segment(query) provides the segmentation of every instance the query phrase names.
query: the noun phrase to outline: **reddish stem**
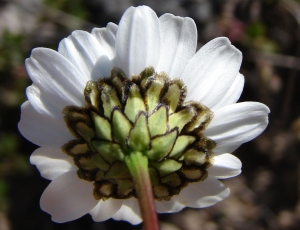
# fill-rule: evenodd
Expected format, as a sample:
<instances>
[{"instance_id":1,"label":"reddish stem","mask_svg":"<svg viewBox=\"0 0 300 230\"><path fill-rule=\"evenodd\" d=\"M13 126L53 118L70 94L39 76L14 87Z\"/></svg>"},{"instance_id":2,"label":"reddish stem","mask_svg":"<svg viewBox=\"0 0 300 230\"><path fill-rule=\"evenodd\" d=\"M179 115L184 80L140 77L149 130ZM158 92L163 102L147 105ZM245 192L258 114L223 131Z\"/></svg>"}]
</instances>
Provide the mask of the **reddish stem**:
<instances>
[{"instance_id":1,"label":"reddish stem","mask_svg":"<svg viewBox=\"0 0 300 230\"><path fill-rule=\"evenodd\" d=\"M141 212L144 226L144 230L159 230L159 226L154 200L153 191L148 169L148 158L140 152L132 152L127 156L125 161L133 179L135 183L135 189L139 202Z\"/></svg>"}]
</instances>

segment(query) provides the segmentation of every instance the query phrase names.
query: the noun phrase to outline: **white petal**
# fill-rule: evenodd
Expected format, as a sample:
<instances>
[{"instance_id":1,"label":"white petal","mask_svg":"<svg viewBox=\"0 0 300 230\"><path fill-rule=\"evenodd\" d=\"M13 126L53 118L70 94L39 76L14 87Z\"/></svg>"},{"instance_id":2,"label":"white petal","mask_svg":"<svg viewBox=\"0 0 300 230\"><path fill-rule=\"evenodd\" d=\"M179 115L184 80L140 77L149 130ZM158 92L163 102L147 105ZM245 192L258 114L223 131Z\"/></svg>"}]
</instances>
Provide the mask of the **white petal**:
<instances>
[{"instance_id":1,"label":"white petal","mask_svg":"<svg viewBox=\"0 0 300 230\"><path fill-rule=\"evenodd\" d=\"M116 40L116 51L117 61L119 66L125 73L130 80L133 74L137 75L147 67L152 66L156 68L158 61L160 53L160 48L159 26L158 19L154 11L150 8L146 6L141 6L136 8L132 7L128 8L122 17L119 26L117 33Z\"/></svg>"},{"instance_id":2,"label":"white petal","mask_svg":"<svg viewBox=\"0 0 300 230\"><path fill-rule=\"evenodd\" d=\"M214 157L214 161L212 166L207 170L209 176L213 176L219 179L224 179L236 176L240 174L242 165L241 161L236 157L231 154L225 153L223 154L217 155Z\"/></svg>"},{"instance_id":3,"label":"white petal","mask_svg":"<svg viewBox=\"0 0 300 230\"><path fill-rule=\"evenodd\" d=\"M268 123L268 114L270 111L268 107L263 104L256 102L244 102L226 106L215 112L213 120L211 122L203 133L217 143L217 147L213 150L215 154L216 153L222 153L226 152L230 153L242 144L251 140L257 136L264 131Z\"/></svg>"},{"instance_id":4,"label":"white petal","mask_svg":"<svg viewBox=\"0 0 300 230\"><path fill-rule=\"evenodd\" d=\"M97 62L96 62L91 74L91 78L92 80L96 80L103 77L108 77L111 75L111 71L114 66L113 64L115 59L109 60L110 59L106 56L104 55L100 57L99 58Z\"/></svg>"},{"instance_id":5,"label":"white petal","mask_svg":"<svg viewBox=\"0 0 300 230\"><path fill-rule=\"evenodd\" d=\"M60 148L61 146L74 138L67 129L66 125L51 117L43 114L39 114L32 106L27 100L26 102L22 104L21 109L21 119L18 125L19 130L24 137L35 144L41 146L49 146L56 147Z\"/></svg>"},{"instance_id":6,"label":"white petal","mask_svg":"<svg viewBox=\"0 0 300 230\"><path fill-rule=\"evenodd\" d=\"M98 204L89 212L92 217L94 221L101 222L99 221L104 221L110 218L121 208L122 204L122 201L123 200L110 198L111 199L109 199L105 201L100 200Z\"/></svg>"},{"instance_id":7,"label":"white petal","mask_svg":"<svg viewBox=\"0 0 300 230\"><path fill-rule=\"evenodd\" d=\"M215 111L223 107L237 102L243 90L245 80L243 75L239 73L238 73L234 81L229 89L225 95L212 107L211 108L212 111Z\"/></svg>"},{"instance_id":8,"label":"white petal","mask_svg":"<svg viewBox=\"0 0 300 230\"><path fill-rule=\"evenodd\" d=\"M86 80L90 80L90 75L95 63L101 55L105 55L105 51L97 40L94 36L87 32L78 30L73 32L69 37L62 40L59 45L58 52L64 56L77 67L79 71Z\"/></svg>"},{"instance_id":9,"label":"white petal","mask_svg":"<svg viewBox=\"0 0 300 230\"><path fill-rule=\"evenodd\" d=\"M169 200L171 201L155 201L156 209L157 213L172 213L181 211L185 206L179 203L173 199Z\"/></svg>"},{"instance_id":10,"label":"white petal","mask_svg":"<svg viewBox=\"0 0 300 230\"><path fill-rule=\"evenodd\" d=\"M60 148L40 147L33 152L30 158L30 163L36 165L41 174L42 177L52 180L61 175L69 171L77 169L73 162L73 159L69 156L62 152Z\"/></svg>"},{"instance_id":11,"label":"white petal","mask_svg":"<svg viewBox=\"0 0 300 230\"><path fill-rule=\"evenodd\" d=\"M197 100L210 108L223 98L235 79L238 73L241 64L242 58L241 52L231 45L230 41L226 38L220 37L222 38L216 38L209 42L200 49L189 62L183 72L181 77L187 86L188 91L186 100Z\"/></svg>"},{"instance_id":12,"label":"white petal","mask_svg":"<svg viewBox=\"0 0 300 230\"><path fill-rule=\"evenodd\" d=\"M82 77L82 75L78 72L76 67L65 58L57 52L50 49L42 48L37 48L32 51L31 57L26 60L26 68L31 79L36 87L38 87L41 93L51 101L55 101L63 107L69 105L75 105L79 106L84 104L83 90L85 86L86 82Z\"/></svg>"},{"instance_id":13,"label":"white petal","mask_svg":"<svg viewBox=\"0 0 300 230\"><path fill-rule=\"evenodd\" d=\"M202 208L206 207L211 206L224 199L229 195L230 191L225 185L215 178L211 177L208 177L207 179L202 182L199 182L191 183L179 193L179 195L174 196L174 199L183 205L194 208Z\"/></svg>"},{"instance_id":14,"label":"white petal","mask_svg":"<svg viewBox=\"0 0 300 230\"><path fill-rule=\"evenodd\" d=\"M159 19L160 30L161 46L161 53L158 65L156 69L157 72L163 71L168 74L169 78L179 78L188 61L192 58L196 51L197 41L197 29L194 21L190 18L184 18L172 15L173 14L163 14Z\"/></svg>"},{"instance_id":15,"label":"white petal","mask_svg":"<svg viewBox=\"0 0 300 230\"><path fill-rule=\"evenodd\" d=\"M115 43L116 35L118 28L118 27L116 24L112 23L108 23L106 27L107 28L95 28L93 29L91 34L95 37L103 48L105 53L109 59L113 59L115 56Z\"/></svg>"},{"instance_id":16,"label":"white petal","mask_svg":"<svg viewBox=\"0 0 300 230\"><path fill-rule=\"evenodd\" d=\"M45 190L41 197L40 204L41 208L52 216L52 220L55 222L60 223L71 221L81 217L87 213L97 205L98 201L94 199L93 195L93 191L94 187L92 183L78 178L76 171L70 171L54 179Z\"/></svg>"},{"instance_id":17,"label":"white petal","mask_svg":"<svg viewBox=\"0 0 300 230\"><path fill-rule=\"evenodd\" d=\"M142 222L140 210L138 200L135 198L129 198L131 199L123 200L123 204L119 211L112 216L113 219L118 220L123 220L129 222L134 225L136 225Z\"/></svg>"},{"instance_id":18,"label":"white petal","mask_svg":"<svg viewBox=\"0 0 300 230\"><path fill-rule=\"evenodd\" d=\"M61 122L62 120L63 115L62 113L63 105L62 105L60 100L58 101L49 100L49 99L46 94L41 93L40 89L34 84L32 84L32 85L26 88L26 94L29 101L32 106L39 114L49 116L53 118L61 118Z\"/></svg>"}]
</instances>

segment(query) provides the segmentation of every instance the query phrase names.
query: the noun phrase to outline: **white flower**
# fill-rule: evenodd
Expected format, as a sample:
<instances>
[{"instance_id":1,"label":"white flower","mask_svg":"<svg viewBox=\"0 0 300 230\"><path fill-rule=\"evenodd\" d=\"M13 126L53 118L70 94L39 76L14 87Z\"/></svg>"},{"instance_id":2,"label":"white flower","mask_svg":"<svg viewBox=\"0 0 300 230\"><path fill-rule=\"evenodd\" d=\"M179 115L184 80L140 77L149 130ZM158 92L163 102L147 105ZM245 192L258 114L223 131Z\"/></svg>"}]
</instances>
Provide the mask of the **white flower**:
<instances>
[{"instance_id":1,"label":"white flower","mask_svg":"<svg viewBox=\"0 0 300 230\"><path fill-rule=\"evenodd\" d=\"M152 65L157 73L164 71L171 79L180 78L187 87L187 96L185 101L194 100L206 106L214 113L214 117L205 130L203 134L217 143L217 147L213 149L214 155L213 165L207 169L208 173L208 178L201 182L190 183L176 195L172 196L170 201L156 201L156 208L158 213L177 212L185 207L200 208L210 206L222 200L229 195L229 189L217 179L225 179L241 174L241 163L239 159L230 154L242 144L251 140L260 134L267 126L269 109L265 105L255 102L236 103L240 96L244 83L244 77L239 72L242 56L241 52L231 45L227 38L217 38L209 42L196 52L197 38L197 31L194 21L189 18L177 17L171 14L165 14L158 18L155 13L148 7L142 6L137 8L131 7L125 12L119 24L109 23L106 28L95 28L91 34L83 31L75 31L67 38L60 42L58 52L44 48L37 48L33 50L30 58L26 60L26 68L33 83L26 91L28 99L22 106L22 112L19 130L26 138L40 147L32 155L30 159L31 163L36 165L43 177L52 181L43 193L40 203L42 209L52 215L52 220L56 222L64 222L74 220L90 212L95 221L103 221L110 218L118 220L125 220L133 224L137 224L141 222L139 207L136 198L124 199L116 199L110 198L105 201L95 199L93 195L94 184L86 180L79 179L76 172L78 168L74 164L72 158L62 152L62 146L74 139L65 123L62 111L65 107L71 105L80 107L86 105L83 93L88 81L109 76L113 66L122 69L128 78L141 73L146 68Z\"/></svg>"}]
</instances>

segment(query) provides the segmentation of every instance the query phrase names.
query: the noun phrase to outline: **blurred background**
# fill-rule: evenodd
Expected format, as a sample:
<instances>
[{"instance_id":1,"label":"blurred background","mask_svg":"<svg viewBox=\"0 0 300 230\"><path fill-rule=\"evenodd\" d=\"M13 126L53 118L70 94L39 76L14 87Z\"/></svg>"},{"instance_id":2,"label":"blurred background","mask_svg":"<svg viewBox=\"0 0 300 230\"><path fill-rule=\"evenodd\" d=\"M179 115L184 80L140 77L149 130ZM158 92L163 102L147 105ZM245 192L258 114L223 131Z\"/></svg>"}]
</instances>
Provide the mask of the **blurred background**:
<instances>
[{"instance_id":1,"label":"blurred background","mask_svg":"<svg viewBox=\"0 0 300 230\"><path fill-rule=\"evenodd\" d=\"M88 214L75 221L63 224L52 223L49 215L39 208L39 198L49 182L41 177L35 166L29 165L29 156L37 147L22 137L18 131L17 124L20 118L20 105L26 100L25 88L31 84L24 66L24 59L29 57L32 49L39 46L57 49L59 41L77 29L89 31L94 27L104 27L109 22L118 23L124 11L129 7L144 4L153 8L159 16L167 12L177 15L190 17L195 20L198 30L198 47L218 36L227 36L235 46L241 50L244 56L241 71L245 77L245 86L240 101L258 101L268 105L271 110L270 123L266 131L256 139L243 145L234 153L243 162L243 173L239 176L223 182L231 188L231 195L223 201L212 207L204 209L185 209L179 213L159 215L162 230L199 230L225 230L300 229L300 99L300 0L294 0L133 0L0 0L0 230L54 230L142 229L142 225L132 226L126 222L109 220L105 222L95 223Z\"/></svg>"}]
</instances>

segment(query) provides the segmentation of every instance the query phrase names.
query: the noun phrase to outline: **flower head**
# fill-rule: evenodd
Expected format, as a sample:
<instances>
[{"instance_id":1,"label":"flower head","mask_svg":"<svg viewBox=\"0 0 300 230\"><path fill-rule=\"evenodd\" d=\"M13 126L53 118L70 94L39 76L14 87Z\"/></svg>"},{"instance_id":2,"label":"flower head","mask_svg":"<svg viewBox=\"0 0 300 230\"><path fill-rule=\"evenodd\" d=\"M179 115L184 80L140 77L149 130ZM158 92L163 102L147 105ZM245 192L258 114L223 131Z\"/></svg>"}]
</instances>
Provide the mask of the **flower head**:
<instances>
[{"instance_id":1,"label":"flower head","mask_svg":"<svg viewBox=\"0 0 300 230\"><path fill-rule=\"evenodd\" d=\"M260 134L267 127L269 110L265 105L255 102L236 103L243 89L244 77L239 72L242 55L226 38L217 38L209 42L196 52L197 32L194 21L189 18L176 17L170 14L165 14L158 18L148 6L132 7L125 12L119 24L109 23L106 28L94 29L91 34L83 31L75 31L67 38L60 42L58 52L43 48L37 48L33 50L30 58L26 60L26 68L33 83L26 91L28 99L22 106L22 114L19 126L20 131L27 139L40 146L31 156L31 163L37 166L42 176L52 181L41 197L41 208L52 215L52 219L57 222L64 222L74 220L89 212L95 221L102 221L111 218L128 221L134 224L141 222L134 182L131 176L126 157L132 152L139 152L148 159L148 166L157 212L176 212L186 207L200 208L210 206L228 196L229 190L220 180L238 175L241 171L241 162L231 154L236 148Z\"/></svg>"}]
</instances>

